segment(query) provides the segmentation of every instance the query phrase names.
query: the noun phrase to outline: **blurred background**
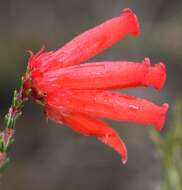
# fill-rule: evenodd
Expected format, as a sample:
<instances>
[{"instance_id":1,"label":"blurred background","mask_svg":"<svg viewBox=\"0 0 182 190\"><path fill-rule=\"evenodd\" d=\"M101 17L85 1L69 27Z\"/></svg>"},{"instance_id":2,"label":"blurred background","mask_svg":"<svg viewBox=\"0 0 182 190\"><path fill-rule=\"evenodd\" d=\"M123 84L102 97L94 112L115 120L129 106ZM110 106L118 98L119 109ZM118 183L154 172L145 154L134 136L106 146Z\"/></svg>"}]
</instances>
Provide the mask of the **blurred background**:
<instances>
[{"instance_id":1,"label":"blurred background","mask_svg":"<svg viewBox=\"0 0 182 190\"><path fill-rule=\"evenodd\" d=\"M164 138L169 129L176 127L173 121L175 113L174 105L178 104L182 96L182 26L182 0L140 0L136 1L128 0L18 0L0 0L0 112L1 128L3 121L3 117L10 105L13 91L14 88L19 88L21 75L25 72L28 57L25 50L30 49L36 52L42 45L46 45L47 50L59 48L76 35L104 21L109 18L119 15L122 9L126 7L132 8L138 16L141 27L141 36L138 38L127 37L121 42L91 60L136 60L141 61L146 57L150 57L152 64L161 61L166 62L168 76L165 87L160 93L151 88L147 89L142 88L129 90L123 90L123 92L146 98L160 104L167 102L170 104L170 109L167 115L167 120L162 134ZM0 178L0 190L31 190L35 189L54 190L86 190L119 190L123 189L128 190L159 190L164 170L158 149L153 142L151 136L149 127L123 122L118 122L108 121L118 132L125 142L129 153L129 159L126 165L122 165L119 156L113 150L102 144L93 138L85 137L75 133L70 129L64 126L60 126L51 122L47 123L41 107L30 101L25 107L23 116L18 121L16 127L16 141L12 148L10 153L12 160L11 164Z\"/></svg>"}]
</instances>

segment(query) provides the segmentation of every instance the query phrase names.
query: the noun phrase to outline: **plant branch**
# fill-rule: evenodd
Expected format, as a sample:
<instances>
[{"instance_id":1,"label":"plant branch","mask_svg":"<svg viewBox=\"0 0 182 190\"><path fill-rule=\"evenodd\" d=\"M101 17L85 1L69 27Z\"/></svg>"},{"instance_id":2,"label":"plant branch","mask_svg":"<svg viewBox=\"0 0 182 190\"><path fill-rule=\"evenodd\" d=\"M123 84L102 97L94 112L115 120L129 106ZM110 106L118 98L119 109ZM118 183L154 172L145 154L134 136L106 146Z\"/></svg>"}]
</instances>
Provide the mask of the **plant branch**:
<instances>
[{"instance_id":1,"label":"plant branch","mask_svg":"<svg viewBox=\"0 0 182 190\"><path fill-rule=\"evenodd\" d=\"M25 80L26 80L25 77L22 77L22 81L20 89L18 93L16 89L13 94L12 103L7 114L5 115L4 122L4 127L0 132L0 172L9 161L8 154L10 148L14 141L15 127L16 122L19 117L20 117L22 113L22 109L24 106L24 104L28 99L31 93L30 89L24 88Z\"/></svg>"}]
</instances>

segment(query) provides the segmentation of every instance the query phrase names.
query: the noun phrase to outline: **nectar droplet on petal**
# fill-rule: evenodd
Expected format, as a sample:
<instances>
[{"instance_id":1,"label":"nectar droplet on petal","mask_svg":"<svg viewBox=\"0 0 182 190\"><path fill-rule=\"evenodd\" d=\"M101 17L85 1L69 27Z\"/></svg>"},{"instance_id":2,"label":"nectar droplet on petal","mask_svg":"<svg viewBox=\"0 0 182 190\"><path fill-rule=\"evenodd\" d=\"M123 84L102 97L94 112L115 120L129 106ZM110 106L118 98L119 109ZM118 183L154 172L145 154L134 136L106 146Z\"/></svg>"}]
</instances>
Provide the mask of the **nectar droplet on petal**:
<instances>
[{"instance_id":1,"label":"nectar droplet on petal","mask_svg":"<svg viewBox=\"0 0 182 190\"><path fill-rule=\"evenodd\" d=\"M130 109L136 111L134 110L139 110L139 107L135 105L129 105L129 107Z\"/></svg>"}]
</instances>

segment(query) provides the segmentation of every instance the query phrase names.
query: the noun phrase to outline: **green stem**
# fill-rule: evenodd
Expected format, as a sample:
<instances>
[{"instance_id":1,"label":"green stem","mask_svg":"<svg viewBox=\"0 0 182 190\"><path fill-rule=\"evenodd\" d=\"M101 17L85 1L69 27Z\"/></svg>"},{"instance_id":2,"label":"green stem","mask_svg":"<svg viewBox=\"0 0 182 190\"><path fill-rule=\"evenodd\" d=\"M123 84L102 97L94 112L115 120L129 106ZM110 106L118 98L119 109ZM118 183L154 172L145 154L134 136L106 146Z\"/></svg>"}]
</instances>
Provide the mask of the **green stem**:
<instances>
[{"instance_id":1,"label":"green stem","mask_svg":"<svg viewBox=\"0 0 182 190\"><path fill-rule=\"evenodd\" d=\"M27 101L30 94L30 91L24 90L23 87L24 77L22 80L22 84L19 92L18 93L15 89L14 93L11 106L9 109L8 113L5 115L4 124L4 128L1 132L0 130L0 172L8 162L9 160L8 156L8 152L10 148L14 141L15 126L17 119L21 116L22 112L22 108L24 107L24 103ZM28 95L27 93L28 91Z\"/></svg>"}]
</instances>

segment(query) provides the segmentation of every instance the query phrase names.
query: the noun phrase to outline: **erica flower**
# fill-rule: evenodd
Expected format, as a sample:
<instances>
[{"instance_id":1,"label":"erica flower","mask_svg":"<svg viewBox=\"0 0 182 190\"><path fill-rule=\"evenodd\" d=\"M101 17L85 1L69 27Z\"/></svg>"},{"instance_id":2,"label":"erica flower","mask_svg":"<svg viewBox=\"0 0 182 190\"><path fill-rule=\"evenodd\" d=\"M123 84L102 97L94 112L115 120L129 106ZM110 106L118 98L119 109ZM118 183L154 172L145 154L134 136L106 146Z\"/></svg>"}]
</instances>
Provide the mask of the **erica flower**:
<instances>
[{"instance_id":1,"label":"erica flower","mask_svg":"<svg viewBox=\"0 0 182 190\"><path fill-rule=\"evenodd\" d=\"M97 139L111 147L120 154L124 163L127 161L127 153L125 145L118 135L115 130L101 120L101 118L107 118L115 120L121 120L149 125L153 125L159 132L163 126L166 112L168 108L168 103L161 106L155 104L147 100L110 91L110 90L115 89L141 86L146 87L151 86L159 90L161 89L165 82L166 76L165 67L163 63L158 63L151 67L149 58L146 58L141 62L117 61L109 61L79 64L85 61L111 46L129 34L135 36L139 36L139 25L136 15L129 9L123 9L121 16L111 19L85 32L78 36L61 48L56 51L45 52L43 48L36 54L31 53L28 65L28 73L24 85L24 89L31 88L33 99L43 102L46 116L60 124L64 123L77 132L89 136L95 136Z\"/></svg>"}]
</instances>

